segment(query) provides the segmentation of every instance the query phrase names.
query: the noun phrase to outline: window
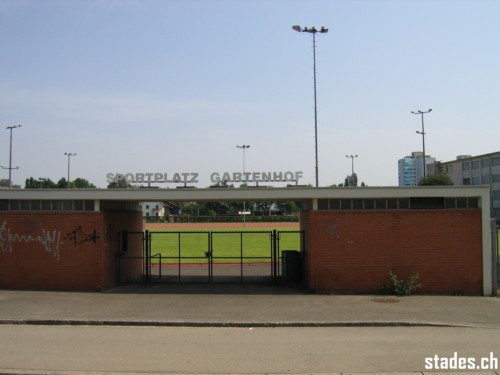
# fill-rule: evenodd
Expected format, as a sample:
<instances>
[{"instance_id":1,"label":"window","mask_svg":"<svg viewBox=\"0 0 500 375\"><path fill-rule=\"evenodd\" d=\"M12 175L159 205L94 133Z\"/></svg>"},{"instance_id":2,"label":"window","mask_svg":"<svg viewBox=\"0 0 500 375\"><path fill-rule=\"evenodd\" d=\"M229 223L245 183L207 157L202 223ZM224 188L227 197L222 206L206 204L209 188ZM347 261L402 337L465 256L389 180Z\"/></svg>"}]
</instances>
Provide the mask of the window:
<instances>
[{"instance_id":1,"label":"window","mask_svg":"<svg viewBox=\"0 0 500 375\"><path fill-rule=\"evenodd\" d=\"M481 163L482 168L488 168L490 164L489 161L489 159L483 159L482 158Z\"/></svg>"},{"instance_id":2,"label":"window","mask_svg":"<svg viewBox=\"0 0 500 375\"><path fill-rule=\"evenodd\" d=\"M468 208L471 209L475 209L479 208L479 203L478 198L468 198Z\"/></svg>"},{"instance_id":3,"label":"window","mask_svg":"<svg viewBox=\"0 0 500 375\"><path fill-rule=\"evenodd\" d=\"M457 205L456 203L456 208L460 209L464 209L467 208L467 198L458 198L456 199Z\"/></svg>"},{"instance_id":4,"label":"window","mask_svg":"<svg viewBox=\"0 0 500 375\"><path fill-rule=\"evenodd\" d=\"M340 200L338 199L330 199L329 202L329 209L332 210L340 210Z\"/></svg>"},{"instance_id":5,"label":"window","mask_svg":"<svg viewBox=\"0 0 500 375\"><path fill-rule=\"evenodd\" d=\"M411 209L441 209L445 207L444 202L444 198L436 197L419 197L417 198L410 198L410 205Z\"/></svg>"},{"instance_id":6,"label":"window","mask_svg":"<svg viewBox=\"0 0 500 375\"><path fill-rule=\"evenodd\" d=\"M496 156L498 157L495 157L491 159L491 163L493 166L498 165L500 165L500 156Z\"/></svg>"},{"instance_id":7,"label":"window","mask_svg":"<svg viewBox=\"0 0 500 375\"><path fill-rule=\"evenodd\" d=\"M470 185L471 183L470 178L464 178L463 181L463 185Z\"/></svg>"},{"instance_id":8,"label":"window","mask_svg":"<svg viewBox=\"0 0 500 375\"><path fill-rule=\"evenodd\" d=\"M383 210L387 208L386 204L386 200L384 199L375 199L375 208L378 210Z\"/></svg>"},{"instance_id":9,"label":"window","mask_svg":"<svg viewBox=\"0 0 500 375\"><path fill-rule=\"evenodd\" d=\"M341 209L344 210L351 210L352 208L352 203L350 199L342 199L341 202Z\"/></svg>"},{"instance_id":10,"label":"window","mask_svg":"<svg viewBox=\"0 0 500 375\"><path fill-rule=\"evenodd\" d=\"M456 207L456 199L454 198L445 198L445 209L452 209Z\"/></svg>"},{"instance_id":11,"label":"window","mask_svg":"<svg viewBox=\"0 0 500 375\"><path fill-rule=\"evenodd\" d=\"M482 184L490 184L491 182L491 180L490 175L483 175L482 178Z\"/></svg>"},{"instance_id":12,"label":"window","mask_svg":"<svg viewBox=\"0 0 500 375\"><path fill-rule=\"evenodd\" d=\"M414 197L412 198L403 198L375 199L371 198L357 199L318 199L318 210L390 210L425 209L475 209L479 208L479 198L455 197L450 198L438 197ZM500 192L494 192L493 197L500 197ZM148 212L145 216L149 216ZM158 212L154 215L158 216Z\"/></svg>"},{"instance_id":13,"label":"window","mask_svg":"<svg viewBox=\"0 0 500 375\"><path fill-rule=\"evenodd\" d=\"M463 162L462 167L463 170L470 170L470 162Z\"/></svg>"},{"instance_id":14,"label":"window","mask_svg":"<svg viewBox=\"0 0 500 375\"><path fill-rule=\"evenodd\" d=\"M318 209L321 210L327 210L329 209L328 204L328 200L326 199L319 199L318 202Z\"/></svg>"},{"instance_id":15,"label":"window","mask_svg":"<svg viewBox=\"0 0 500 375\"><path fill-rule=\"evenodd\" d=\"M398 199L386 199L387 209L398 209Z\"/></svg>"},{"instance_id":16,"label":"window","mask_svg":"<svg viewBox=\"0 0 500 375\"><path fill-rule=\"evenodd\" d=\"M478 169L480 164L480 161L479 160L475 160L473 161L472 162L472 169Z\"/></svg>"},{"instance_id":17,"label":"window","mask_svg":"<svg viewBox=\"0 0 500 375\"><path fill-rule=\"evenodd\" d=\"M480 177L478 176L474 177L472 179L472 185L480 185L481 181L480 183Z\"/></svg>"},{"instance_id":18,"label":"window","mask_svg":"<svg viewBox=\"0 0 500 375\"><path fill-rule=\"evenodd\" d=\"M365 199L364 202L364 209L367 210L371 210L375 209L375 200L371 199Z\"/></svg>"},{"instance_id":19,"label":"window","mask_svg":"<svg viewBox=\"0 0 500 375\"><path fill-rule=\"evenodd\" d=\"M402 198L404 199L398 199L398 208L401 209L409 209L410 207L410 200L408 199Z\"/></svg>"},{"instance_id":20,"label":"window","mask_svg":"<svg viewBox=\"0 0 500 375\"><path fill-rule=\"evenodd\" d=\"M9 200L0 200L0 211L8 211L9 209Z\"/></svg>"},{"instance_id":21,"label":"window","mask_svg":"<svg viewBox=\"0 0 500 375\"><path fill-rule=\"evenodd\" d=\"M356 210L362 210L363 208L363 199L353 199L352 201L353 205L353 209Z\"/></svg>"}]
</instances>

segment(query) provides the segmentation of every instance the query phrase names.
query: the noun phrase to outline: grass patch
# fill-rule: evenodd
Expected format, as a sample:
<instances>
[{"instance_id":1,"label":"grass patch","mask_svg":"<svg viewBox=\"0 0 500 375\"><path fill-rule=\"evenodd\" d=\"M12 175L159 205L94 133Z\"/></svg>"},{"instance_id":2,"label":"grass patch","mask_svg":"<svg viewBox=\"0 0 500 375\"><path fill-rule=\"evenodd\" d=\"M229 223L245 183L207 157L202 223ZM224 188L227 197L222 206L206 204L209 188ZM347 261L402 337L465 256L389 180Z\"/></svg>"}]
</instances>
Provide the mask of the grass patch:
<instances>
[{"instance_id":1,"label":"grass patch","mask_svg":"<svg viewBox=\"0 0 500 375\"><path fill-rule=\"evenodd\" d=\"M197 229L189 230L150 230L151 238L151 255L161 255L161 263L208 263L207 253L211 251L211 255L214 262L221 263L262 262L270 262L272 258L272 245L271 230L250 229L246 230L217 228L213 230L201 230ZM301 232L284 229L279 232L279 257L283 250L301 250ZM151 259L153 263L160 263L160 256Z\"/></svg>"}]
</instances>

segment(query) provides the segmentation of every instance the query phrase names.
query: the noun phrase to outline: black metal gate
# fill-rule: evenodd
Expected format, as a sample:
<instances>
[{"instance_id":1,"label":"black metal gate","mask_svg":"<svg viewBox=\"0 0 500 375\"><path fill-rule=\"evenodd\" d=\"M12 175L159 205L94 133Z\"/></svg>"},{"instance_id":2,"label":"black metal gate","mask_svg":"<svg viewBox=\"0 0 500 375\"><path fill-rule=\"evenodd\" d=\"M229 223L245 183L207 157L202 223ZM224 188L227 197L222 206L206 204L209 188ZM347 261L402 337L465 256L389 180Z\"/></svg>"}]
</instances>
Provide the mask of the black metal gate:
<instances>
[{"instance_id":1,"label":"black metal gate","mask_svg":"<svg viewBox=\"0 0 500 375\"><path fill-rule=\"evenodd\" d=\"M141 260L143 273L141 279L145 282L190 283L275 283L281 281L301 281L303 273L302 266L297 267L293 262L302 261L304 254L304 233L300 231L159 231L150 232L146 230L143 235ZM121 251L120 268L127 262L137 261L138 256L131 256L129 252ZM133 279L120 277L120 282L137 281L137 277ZM291 253L296 254L293 261L291 257L286 256ZM129 237L136 234L128 233L121 236ZM131 273L120 270L120 274Z\"/></svg>"}]
</instances>

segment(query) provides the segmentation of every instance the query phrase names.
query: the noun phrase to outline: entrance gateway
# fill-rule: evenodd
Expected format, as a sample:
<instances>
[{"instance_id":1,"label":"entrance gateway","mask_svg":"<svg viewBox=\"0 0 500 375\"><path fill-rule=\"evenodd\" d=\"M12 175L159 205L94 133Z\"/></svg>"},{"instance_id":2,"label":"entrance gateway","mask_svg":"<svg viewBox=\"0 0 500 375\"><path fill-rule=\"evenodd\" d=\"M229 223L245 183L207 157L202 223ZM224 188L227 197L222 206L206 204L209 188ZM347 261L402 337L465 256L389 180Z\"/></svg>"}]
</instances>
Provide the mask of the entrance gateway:
<instances>
[{"instance_id":1,"label":"entrance gateway","mask_svg":"<svg viewBox=\"0 0 500 375\"><path fill-rule=\"evenodd\" d=\"M122 231L121 236L120 253L120 282L131 282L192 283L266 283L297 283L303 281L304 231L282 230L261 230L241 231L237 230L203 231L146 231L137 232ZM142 256L129 256L129 243L142 244ZM140 241L132 241L134 237ZM130 266L135 263L135 267Z\"/></svg>"},{"instance_id":2,"label":"entrance gateway","mask_svg":"<svg viewBox=\"0 0 500 375\"><path fill-rule=\"evenodd\" d=\"M0 189L0 288L79 290L105 290L116 286L123 275L138 273L151 277L158 271L174 280L186 280L189 255L182 253L185 239L181 238L181 255L166 252L169 261L157 262L155 256L157 243L176 243L168 235L152 234L146 258L144 258L144 239L128 235L128 257L140 257L147 260L145 269L135 261L124 265L120 257L122 232L143 232L143 221L138 202L165 201L302 201L300 228L303 234L305 285L310 290L337 293L374 294L388 281L389 271L405 280L418 273L421 287L417 292L427 294L492 295L496 250L492 246L490 186L325 188L304 188L299 186L287 188L145 189ZM203 265L207 281L216 282L225 276L221 272L225 266L230 277L246 280L251 277L252 264L260 263L255 258L263 257L269 265L269 277L279 276L280 256L253 254L248 246L250 239L244 237L240 255L221 253L221 234L201 234L204 244L194 256ZM280 246L281 256L284 250L295 250ZM177 259L177 268L171 265Z\"/></svg>"}]
</instances>

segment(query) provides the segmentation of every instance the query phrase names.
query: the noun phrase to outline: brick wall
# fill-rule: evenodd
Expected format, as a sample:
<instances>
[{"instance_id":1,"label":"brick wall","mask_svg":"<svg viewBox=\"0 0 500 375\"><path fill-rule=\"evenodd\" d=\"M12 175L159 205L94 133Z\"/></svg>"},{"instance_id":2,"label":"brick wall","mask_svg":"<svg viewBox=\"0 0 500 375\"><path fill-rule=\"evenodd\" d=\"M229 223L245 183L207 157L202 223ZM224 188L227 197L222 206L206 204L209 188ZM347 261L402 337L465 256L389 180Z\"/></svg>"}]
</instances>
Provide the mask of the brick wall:
<instances>
[{"instance_id":1,"label":"brick wall","mask_svg":"<svg viewBox=\"0 0 500 375\"><path fill-rule=\"evenodd\" d=\"M142 218L141 213L132 212L112 214L100 212L1 212L0 217L0 287L7 288L70 290L102 290L117 284L117 273L118 231L131 227L142 230Z\"/></svg>"},{"instance_id":2,"label":"brick wall","mask_svg":"<svg viewBox=\"0 0 500 375\"><path fill-rule=\"evenodd\" d=\"M307 251L306 272L308 286L313 290L341 293L377 293L381 285L388 282L388 275L391 270L401 278L407 278L418 273L422 286L416 293L441 294L449 294L459 292L470 295L482 295L482 255L481 214L480 210L407 210L405 211L308 211L303 213L301 219L301 228L306 231L306 247Z\"/></svg>"}]
</instances>

